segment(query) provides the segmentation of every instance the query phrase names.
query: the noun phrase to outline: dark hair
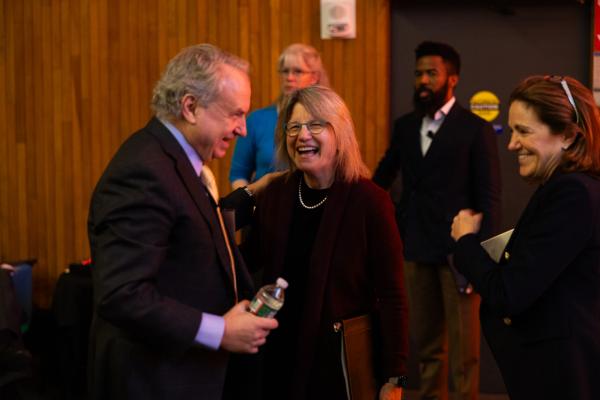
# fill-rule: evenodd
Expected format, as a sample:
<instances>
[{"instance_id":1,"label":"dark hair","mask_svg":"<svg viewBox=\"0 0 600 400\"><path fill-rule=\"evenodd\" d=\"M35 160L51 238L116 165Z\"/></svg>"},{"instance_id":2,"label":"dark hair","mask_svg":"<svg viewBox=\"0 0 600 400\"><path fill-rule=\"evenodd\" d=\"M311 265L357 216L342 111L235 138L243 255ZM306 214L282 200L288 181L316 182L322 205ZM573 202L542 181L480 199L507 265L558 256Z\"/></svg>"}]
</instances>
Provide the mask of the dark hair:
<instances>
[{"instance_id":1,"label":"dark hair","mask_svg":"<svg viewBox=\"0 0 600 400\"><path fill-rule=\"evenodd\" d=\"M456 50L451 46L445 43L429 41L425 41L420 43L415 50L416 59L426 56L440 56L446 64L449 76L453 74L458 75L460 74L461 63L460 56Z\"/></svg>"},{"instance_id":2,"label":"dark hair","mask_svg":"<svg viewBox=\"0 0 600 400\"><path fill-rule=\"evenodd\" d=\"M564 149L560 166L561 170L568 172L580 171L600 175L600 114L592 93L588 88L572 77L544 76L532 76L523 80L511 93L509 101L509 106L515 101L521 101L528 105L536 114L540 121L549 126L551 133L557 135L563 135L567 138L574 137L574 141L568 148ZM567 92L571 93L574 104L570 102Z\"/></svg>"}]
</instances>

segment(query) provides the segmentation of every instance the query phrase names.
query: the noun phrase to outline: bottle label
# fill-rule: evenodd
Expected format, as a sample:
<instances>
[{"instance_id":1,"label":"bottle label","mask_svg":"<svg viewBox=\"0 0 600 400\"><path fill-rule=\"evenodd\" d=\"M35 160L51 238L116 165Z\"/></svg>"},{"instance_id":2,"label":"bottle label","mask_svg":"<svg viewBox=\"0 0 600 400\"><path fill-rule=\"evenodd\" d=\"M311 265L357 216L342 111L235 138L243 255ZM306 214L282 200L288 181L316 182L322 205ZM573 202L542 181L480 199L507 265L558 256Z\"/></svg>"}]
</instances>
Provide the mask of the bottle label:
<instances>
[{"instance_id":1,"label":"bottle label","mask_svg":"<svg viewBox=\"0 0 600 400\"><path fill-rule=\"evenodd\" d=\"M272 318L276 315L277 311L273 309L266 304L257 296L252 300L249 306L249 311L254 314L258 316L268 318Z\"/></svg>"}]
</instances>

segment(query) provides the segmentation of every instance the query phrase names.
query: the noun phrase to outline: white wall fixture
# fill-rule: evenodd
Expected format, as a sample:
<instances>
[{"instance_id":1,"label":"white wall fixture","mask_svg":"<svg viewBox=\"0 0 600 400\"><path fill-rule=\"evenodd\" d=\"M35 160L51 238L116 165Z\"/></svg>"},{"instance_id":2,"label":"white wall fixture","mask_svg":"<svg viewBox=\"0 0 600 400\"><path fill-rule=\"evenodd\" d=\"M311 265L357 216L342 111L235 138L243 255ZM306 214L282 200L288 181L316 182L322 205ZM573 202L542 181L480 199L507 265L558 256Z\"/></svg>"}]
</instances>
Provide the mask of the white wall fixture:
<instances>
[{"instance_id":1,"label":"white wall fixture","mask_svg":"<svg viewBox=\"0 0 600 400\"><path fill-rule=\"evenodd\" d=\"M350 39L356 38L356 0L321 0L321 39L328 39L337 38Z\"/></svg>"}]
</instances>

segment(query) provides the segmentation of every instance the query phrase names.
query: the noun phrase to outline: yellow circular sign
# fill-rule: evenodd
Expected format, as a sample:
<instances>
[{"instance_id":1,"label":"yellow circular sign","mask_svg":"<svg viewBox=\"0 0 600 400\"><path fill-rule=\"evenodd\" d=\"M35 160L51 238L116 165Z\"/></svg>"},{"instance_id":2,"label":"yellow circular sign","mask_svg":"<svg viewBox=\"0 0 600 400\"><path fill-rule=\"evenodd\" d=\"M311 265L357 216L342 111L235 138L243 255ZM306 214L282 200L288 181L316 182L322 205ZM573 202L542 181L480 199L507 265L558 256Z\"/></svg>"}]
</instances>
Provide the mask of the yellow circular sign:
<instances>
[{"instance_id":1,"label":"yellow circular sign","mask_svg":"<svg viewBox=\"0 0 600 400\"><path fill-rule=\"evenodd\" d=\"M479 91L472 96L470 100L470 108L473 113L484 119L489 122L491 122L496 119L499 114L500 110L499 106L500 102L499 98L493 93L489 91Z\"/></svg>"}]
</instances>

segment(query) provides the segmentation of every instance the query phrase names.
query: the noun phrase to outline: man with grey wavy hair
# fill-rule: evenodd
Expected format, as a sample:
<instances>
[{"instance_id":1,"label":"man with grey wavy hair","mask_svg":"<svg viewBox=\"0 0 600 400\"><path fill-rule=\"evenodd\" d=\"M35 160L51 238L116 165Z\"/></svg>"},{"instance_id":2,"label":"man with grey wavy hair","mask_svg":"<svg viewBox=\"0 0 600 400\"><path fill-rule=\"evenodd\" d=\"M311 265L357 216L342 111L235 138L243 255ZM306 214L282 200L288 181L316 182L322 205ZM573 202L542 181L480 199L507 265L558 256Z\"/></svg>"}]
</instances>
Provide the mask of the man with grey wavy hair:
<instances>
[{"instance_id":1,"label":"man with grey wavy hair","mask_svg":"<svg viewBox=\"0 0 600 400\"><path fill-rule=\"evenodd\" d=\"M249 68L248 62L233 55L225 52L210 44L201 44L187 48L169 62L165 71L161 78L157 83L153 91L152 106L158 118L180 117L182 113L182 105L180 101L185 94L193 94L201 105L208 106L220 92L220 87L222 75L221 66L227 65L247 73Z\"/></svg>"},{"instance_id":2,"label":"man with grey wavy hair","mask_svg":"<svg viewBox=\"0 0 600 400\"><path fill-rule=\"evenodd\" d=\"M250 83L248 75L248 63L211 45L202 44L186 48L172 59L155 87L152 102L155 115L147 125L123 143L99 180L92 197L88 225L89 237L94 268L94 318L91 335L90 382L90 399L179 399L187 398L222 399L226 378L239 382L231 373L230 353L256 353L270 331L278 326L276 320L257 317L245 311L253 292L252 281L231 235L224 225L218 207L201 178L206 174L205 163L225 156L230 143L237 137L246 135L245 118L250 105Z\"/></svg>"}]
</instances>

